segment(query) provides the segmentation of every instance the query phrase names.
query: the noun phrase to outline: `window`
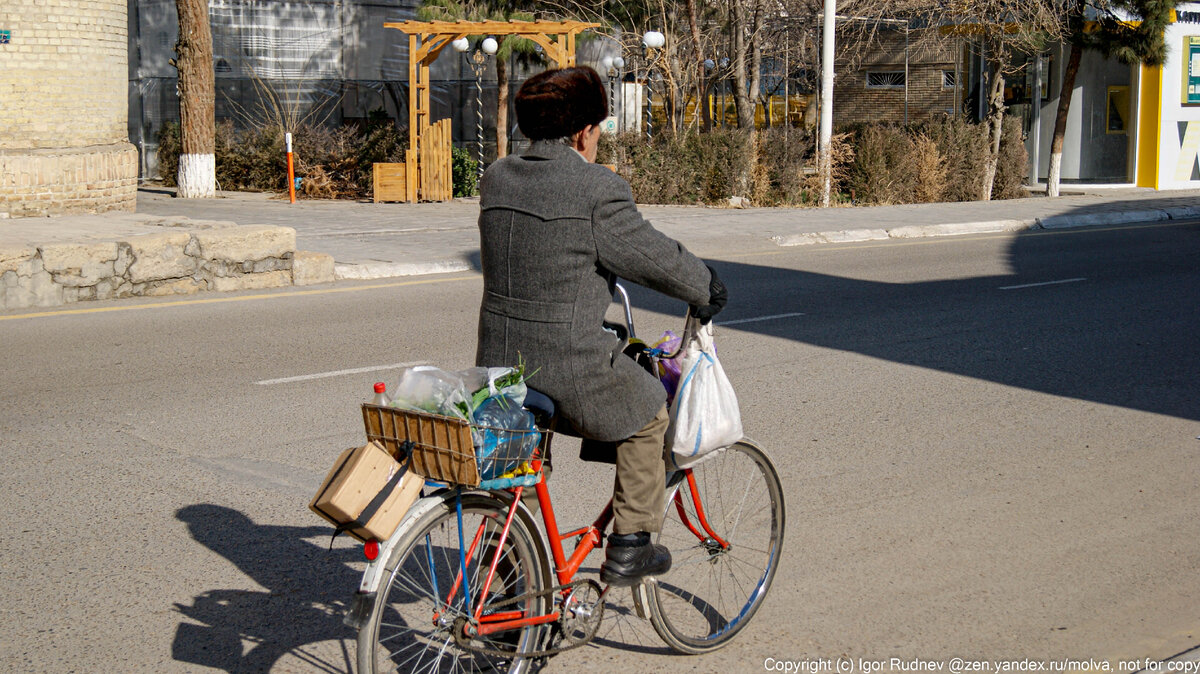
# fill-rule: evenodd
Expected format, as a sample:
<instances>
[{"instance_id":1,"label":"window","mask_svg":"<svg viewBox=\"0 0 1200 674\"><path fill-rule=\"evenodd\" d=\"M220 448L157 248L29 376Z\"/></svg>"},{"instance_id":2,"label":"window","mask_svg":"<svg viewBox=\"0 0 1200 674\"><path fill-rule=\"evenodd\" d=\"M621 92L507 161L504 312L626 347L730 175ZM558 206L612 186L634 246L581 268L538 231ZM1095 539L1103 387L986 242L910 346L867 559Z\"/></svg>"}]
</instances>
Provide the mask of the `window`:
<instances>
[{"instance_id":1,"label":"window","mask_svg":"<svg viewBox=\"0 0 1200 674\"><path fill-rule=\"evenodd\" d=\"M955 70L942 70L942 88L947 89L951 89L955 88L957 84L958 74Z\"/></svg>"},{"instance_id":2,"label":"window","mask_svg":"<svg viewBox=\"0 0 1200 674\"><path fill-rule=\"evenodd\" d=\"M866 87L869 89L903 89L906 84L906 77L904 71L866 71Z\"/></svg>"}]
</instances>

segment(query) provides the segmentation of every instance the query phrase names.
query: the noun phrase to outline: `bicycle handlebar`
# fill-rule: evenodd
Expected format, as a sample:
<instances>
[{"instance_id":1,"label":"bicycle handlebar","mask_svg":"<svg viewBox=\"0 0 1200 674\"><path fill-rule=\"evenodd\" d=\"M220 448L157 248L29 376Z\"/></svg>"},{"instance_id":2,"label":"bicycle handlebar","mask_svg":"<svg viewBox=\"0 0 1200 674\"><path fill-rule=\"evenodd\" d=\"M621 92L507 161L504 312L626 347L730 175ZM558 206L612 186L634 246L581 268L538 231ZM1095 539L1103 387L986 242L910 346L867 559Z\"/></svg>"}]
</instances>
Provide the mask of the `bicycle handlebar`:
<instances>
[{"instance_id":1,"label":"bicycle handlebar","mask_svg":"<svg viewBox=\"0 0 1200 674\"><path fill-rule=\"evenodd\" d=\"M628 339L636 338L634 327L630 300L628 293L621 283L615 283L615 295L620 297L624 310ZM673 354L663 354L665 358L672 359L677 358L682 352L685 346L694 335L696 322L692 320L691 306L685 314L685 326L680 341L679 346Z\"/></svg>"}]
</instances>

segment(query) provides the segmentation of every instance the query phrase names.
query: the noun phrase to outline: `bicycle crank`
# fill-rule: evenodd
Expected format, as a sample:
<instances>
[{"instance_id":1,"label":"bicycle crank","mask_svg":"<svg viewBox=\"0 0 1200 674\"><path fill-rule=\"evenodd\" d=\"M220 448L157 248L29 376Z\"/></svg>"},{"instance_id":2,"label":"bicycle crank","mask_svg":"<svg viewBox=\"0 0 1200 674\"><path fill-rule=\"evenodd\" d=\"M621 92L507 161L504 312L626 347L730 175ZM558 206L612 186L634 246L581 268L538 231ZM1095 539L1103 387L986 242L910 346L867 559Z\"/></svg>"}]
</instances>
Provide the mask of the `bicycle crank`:
<instances>
[{"instance_id":1,"label":"bicycle crank","mask_svg":"<svg viewBox=\"0 0 1200 674\"><path fill-rule=\"evenodd\" d=\"M557 586L540 591L523 594L488 606L485 613L493 613L504 607L526 601L533 598L569 590L560 605L560 619L552 624L557 628L554 648L518 653L515 649L520 636L520 628L492 635L484 642L472 633L477 622L462 616L454 621L452 631L456 645L467 651L488 655L503 657L537 658L550 656L582 646L592 640L598 630L603 614L603 592L596 580L580 579L567 584ZM503 650L490 646L503 645L508 646L508 639L514 640L511 649ZM579 588L588 588L581 593Z\"/></svg>"}]
</instances>

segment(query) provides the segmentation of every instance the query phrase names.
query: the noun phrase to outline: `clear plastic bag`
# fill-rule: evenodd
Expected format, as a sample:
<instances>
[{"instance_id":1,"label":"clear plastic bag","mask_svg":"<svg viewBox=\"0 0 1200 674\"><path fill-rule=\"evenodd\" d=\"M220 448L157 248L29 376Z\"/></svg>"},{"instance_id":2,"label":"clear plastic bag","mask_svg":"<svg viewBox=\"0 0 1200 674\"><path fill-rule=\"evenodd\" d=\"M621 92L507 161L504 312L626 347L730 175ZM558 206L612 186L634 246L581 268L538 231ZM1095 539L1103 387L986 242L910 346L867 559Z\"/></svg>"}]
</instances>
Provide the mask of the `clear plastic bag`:
<instances>
[{"instance_id":1,"label":"clear plastic bag","mask_svg":"<svg viewBox=\"0 0 1200 674\"><path fill-rule=\"evenodd\" d=\"M513 368L493 368L475 367L457 371L446 371L433 366L416 366L403 369L391 401L393 406L472 421L472 413L481 403L492 396L503 394L513 400L518 407L523 404L526 388L522 379L518 384L505 387L497 386L497 381L513 372Z\"/></svg>"},{"instance_id":2,"label":"clear plastic bag","mask_svg":"<svg viewBox=\"0 0 1200 674\"><path fill-rule=\"evenodd\" d=\"M536 429L533 415L518 404L508 394L499 394L488 398L474 410L472 432L481 479L492 479L514 470L531 457L542 435Z\"/></svg>"},{"instance_id":3,"label":"clear plastic bag","mask_svg":"<svg viewBox=\"0 0 1200 674\"><path fill-rule=\"evenodd\" d=\"M464 381L461 373L448 372L432 366L416 366L407 368L402 371L392 399L393 406L416 411L420 411L468 420L470 409L470 390Z\"/></svg>"}]
</instances>

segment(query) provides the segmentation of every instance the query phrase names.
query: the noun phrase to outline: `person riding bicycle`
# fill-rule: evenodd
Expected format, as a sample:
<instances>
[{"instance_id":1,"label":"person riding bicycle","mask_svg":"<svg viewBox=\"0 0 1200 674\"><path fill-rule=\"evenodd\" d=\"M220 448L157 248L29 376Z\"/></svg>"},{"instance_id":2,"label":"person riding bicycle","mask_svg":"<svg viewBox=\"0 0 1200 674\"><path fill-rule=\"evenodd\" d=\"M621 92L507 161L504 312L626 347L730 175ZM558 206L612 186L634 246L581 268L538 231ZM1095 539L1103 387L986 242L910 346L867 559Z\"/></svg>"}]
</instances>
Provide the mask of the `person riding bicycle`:
<instances>
[{"instance_id":1,"label":"person riding bicycle","mask_svg":"<svg viewBox=\"0 0 1200 674\"><path fill-rule=\"evenodd\" d=\"M531 384L554 401L561 421L582 438L615 444L614 522L601 569L602 582L625 586L669 570L672 558L665 547L651 543L651 533L659 531L665 507L664 439L668 424L665 389L656 378L621 352L621 341L602 326L618 276L688 303L703 322L709 320L726 304L727 292L714 270L647 222L637 209L628 183L606 167L594 164L602 122L609 112L606 91L598 73L587 67L548 70L526 80L514 98L518 127L532 143L523 154L500 159L488 168L481 181L479 228L484 291L480 311L476 365L505 367L522 361L535 377Z\"/></svg>"}]
</instances>

